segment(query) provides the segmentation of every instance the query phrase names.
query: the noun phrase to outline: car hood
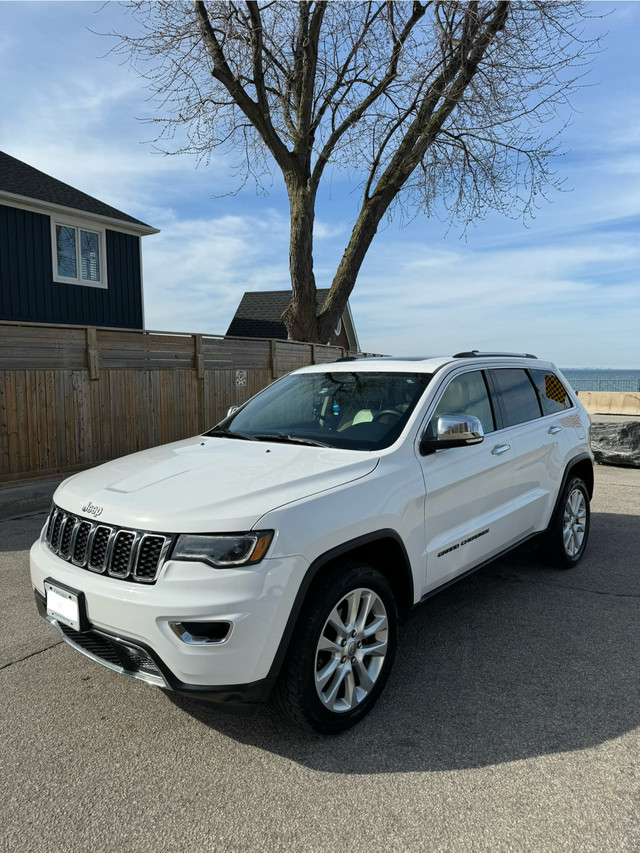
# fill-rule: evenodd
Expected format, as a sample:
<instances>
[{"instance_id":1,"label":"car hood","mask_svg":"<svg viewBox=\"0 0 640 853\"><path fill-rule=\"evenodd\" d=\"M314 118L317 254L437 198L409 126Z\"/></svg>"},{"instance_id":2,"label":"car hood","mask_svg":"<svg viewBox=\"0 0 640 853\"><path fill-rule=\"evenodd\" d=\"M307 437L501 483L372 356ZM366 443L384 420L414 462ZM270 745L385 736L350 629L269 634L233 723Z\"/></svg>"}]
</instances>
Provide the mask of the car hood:
<instances>
[{"instance_id":1,"label":"car hood","mask_svg":"<svg viewBox=\"0 0 640 853\"><path fill-rule=\"evenodd\" d=\"M113 525L165 532L237 532L253 528L264 514L284 505L342 485L371 473L378 463L379 457L371 453L270 442L258 442L216 437L200 436L143 451L74 475L56 490L53 501L67 511Z\"/></svg>"}]
</instances>

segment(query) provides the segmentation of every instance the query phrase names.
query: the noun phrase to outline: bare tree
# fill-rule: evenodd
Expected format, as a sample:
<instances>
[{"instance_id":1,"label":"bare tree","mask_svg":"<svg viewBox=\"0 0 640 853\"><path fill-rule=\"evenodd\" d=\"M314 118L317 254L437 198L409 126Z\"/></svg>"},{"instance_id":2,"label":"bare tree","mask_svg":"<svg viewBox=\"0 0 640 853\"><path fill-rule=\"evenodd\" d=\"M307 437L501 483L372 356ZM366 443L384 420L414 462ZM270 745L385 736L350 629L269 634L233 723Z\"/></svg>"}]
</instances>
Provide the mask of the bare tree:
<instances>
[{"instance_id":1,"label":"bare tree","mask_svg":"<svg viewBox=\"0 0 640 853\"><path fill-rule=\"evenodd\" d=\"M119 34L119 48L127 52L160 101L161 140L173 138L177 126L186 129L188 143L177 151L194 151L205 157L219 145L240 154L243 181L250 176L259 181L275 164L282 174L289 198L291 303L283 315L290 339L326 342L341 316L381 219L398 205L411 215L443 203L450 217L467 224L493 208L514 215L530 214L538 196L556 179L548 166L571 94L592 56L596 42L581 37L583 14L579 3L542 0L498 0L406 2L201 2L137 2L130 4L142 27L135 36ZM361 177L362 194L353 229L323 305L318 311L313 262L313 226L318 189L329 163Z\"/></svg>"}]
</instances>

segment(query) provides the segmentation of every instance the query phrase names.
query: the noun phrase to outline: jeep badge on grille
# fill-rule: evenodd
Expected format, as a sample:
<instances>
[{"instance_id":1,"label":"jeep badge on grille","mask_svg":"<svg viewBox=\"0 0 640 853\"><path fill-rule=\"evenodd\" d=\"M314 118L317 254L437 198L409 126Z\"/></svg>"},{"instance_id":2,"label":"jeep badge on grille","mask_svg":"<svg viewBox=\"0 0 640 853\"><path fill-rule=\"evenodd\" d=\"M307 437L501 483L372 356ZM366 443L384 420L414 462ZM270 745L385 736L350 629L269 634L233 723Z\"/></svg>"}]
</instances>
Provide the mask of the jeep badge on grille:
<instances>
[{"instance_id":1,"label":"jeep badge on grille","mask_svg":"<svg viewBox=\"0 0 640 853\"><path fill-rule=\"evenodd\" d=\"M94 505L89 501L86 505L82 507L82 512L86 512L96 518L98 518L103 512L103 507Z\"/></svg>"}]
</instances>

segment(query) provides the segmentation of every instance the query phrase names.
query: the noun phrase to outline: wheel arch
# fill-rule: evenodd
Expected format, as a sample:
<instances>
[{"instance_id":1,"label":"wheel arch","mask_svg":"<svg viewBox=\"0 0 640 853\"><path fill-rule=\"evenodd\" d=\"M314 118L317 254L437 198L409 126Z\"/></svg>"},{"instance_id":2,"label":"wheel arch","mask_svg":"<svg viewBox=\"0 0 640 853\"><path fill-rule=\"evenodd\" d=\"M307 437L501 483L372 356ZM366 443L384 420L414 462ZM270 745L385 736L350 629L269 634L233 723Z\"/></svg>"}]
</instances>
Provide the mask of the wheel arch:
<instances>
[{"instance_id":1,"label":"wheel arch","mask_svg":"<svg viewBox=\"0 0 640 853\"><path fill-rule=\"evenodd\" d=\"M570 478L576 476L583 480L587 488L590 501L593 496L594 486L594 477L593 460L588 454L584 453L571 460L566 469L562 484L561 493Z\"/></svg>"},{"instance_id":2,"label":"wheel arch","mask_svg":"<svg viewBox=\"0 0 640 853\"><path fill-rule=\"evenodd\" d=\"M298 591L268 676L276 679L282 667L305 601L309 595L335 565L346 558L360 560L381 572L390 584L397 604L400 619L406 616L414 603L414 584L409 558L401 538L396 531L389 529L374 532L343 543L320 556L311 564L305 575Z\"/></svg>"},{"instance_id":3,"label":"wheel arch","mask_svg":"<svg viewBox=\"0 0 640 853\"><path fill-rule=\"evenodd\" d=\"M594 477L593 460L589 454L583 453L570 460L565 469L564 475L558 491L552 514L549 523L551 525L556 515L567 482L573 477L579 477L586 485L590 501L593 496L594 486Z\"/></svg>"},{"instance_id":4,"label":"wheel arch","mask_svg":"<svg viewBox=\"0 0 640 853\"><path fill-rule=\"evenodd\" d=\"M581 454L570 461L566 468L550 521L543 535L543 547L548 563L559 569L570 569L576 566L581 559L587 546L590 524L590 513L589 504L593 493L594 477L592 458L587 454ZM575 510L566 510L574 485L578 480L581 484L580 490L586 500L584 508L584 517L579 527L576 526L577 516L572 516Z\"/></svg>"}]
</instances>

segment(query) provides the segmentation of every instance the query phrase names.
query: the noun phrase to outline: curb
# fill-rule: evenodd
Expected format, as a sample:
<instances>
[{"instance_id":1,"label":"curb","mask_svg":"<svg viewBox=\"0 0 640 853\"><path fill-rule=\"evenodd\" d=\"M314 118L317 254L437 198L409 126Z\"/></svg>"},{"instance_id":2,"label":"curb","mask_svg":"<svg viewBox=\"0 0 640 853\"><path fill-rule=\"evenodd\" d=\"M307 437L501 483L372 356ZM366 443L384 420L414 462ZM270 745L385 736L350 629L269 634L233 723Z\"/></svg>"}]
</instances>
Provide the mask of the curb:
<instances>
[{"instance_id":1,"label":"curb","mask_svg":"<svg viewBox=\"0 0 640 853\"><path fill-rule=\"evenodd\" d=\"M42 480L32 483L22 483L18 485L9 485L0 487L0 522L14 518L45 512L49 510L55 490L62 481L67 479L67 475L46 480Z\"/></svg>"}]
</instances>

